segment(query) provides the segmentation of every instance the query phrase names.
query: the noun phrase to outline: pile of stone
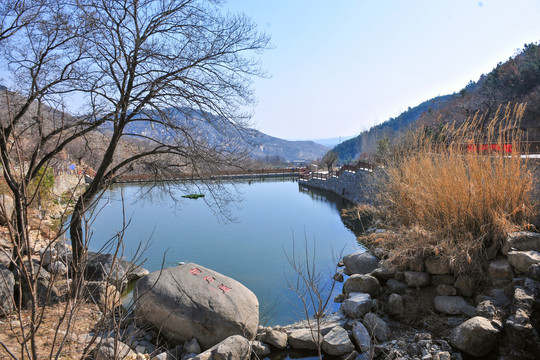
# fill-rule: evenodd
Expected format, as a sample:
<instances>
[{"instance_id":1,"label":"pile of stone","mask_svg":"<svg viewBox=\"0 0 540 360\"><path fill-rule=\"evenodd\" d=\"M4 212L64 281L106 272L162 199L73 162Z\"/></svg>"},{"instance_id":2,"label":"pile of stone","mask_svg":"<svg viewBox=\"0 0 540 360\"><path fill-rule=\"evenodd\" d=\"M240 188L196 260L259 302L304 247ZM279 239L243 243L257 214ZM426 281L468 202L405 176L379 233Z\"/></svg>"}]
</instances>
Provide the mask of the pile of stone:
<instances>
[{"instance_id":1,"label":"pile of stone","mask_svg":"<svg viewBox=\"0 0 540 360\"><path fill-rule=\"evenodd\" d=\"M540 358L540 340L534 324L538 324L540 303L540 234L531 232L518 232L508 236L499 257L489 263L488 273L490 286L481 293L477 293L472 280L461 276L454 276L450 263L447 258L432 256L425 258L419 256L409 257L406 271L394 271L385 260L385 253L380 248L373 251L377 256L364 252L359 252L345 256L340 264L346 267L333 278L341 280L343 274L349 275L343 285L343 294L336 297L335 302L342 302L341 310L348 319L360 319L372 339L378 343L374 349L386 346L385 353L396 352L406 357L439 358L448 356L459 357L455 349L474 357L484 356L496 350L501 354L508 354L510 358ZM404 315L414 310L418 293L422 293L438 315L442 324L451 331L439 331L443 338L432 343L452 344L454 353L448 349L442 352L410 351L419 348L409 341L399 340L401 346L389 346L387 340L399 338L395 331L403 332L407 325L400 322ZM354 334L355 325L346 322L344 328ZM394 323L390 327L386 323Z\"/></svg>"},{"instance_id":2,"label":"pile of stone","mask_svg":"<svg viewBox=\"0 0 540 360\"><path fill-rule=\"evenodd\" d=\"M58 240L39 250L31 260L25 259L23 262L26 269L19 268L12 258L11 253L11 248L0 246L0 316L9 315L14 309L14 294L20 293L23 308L28 306L31 300L31 291L25 274L30 274L30 268L33 271L36 283L37 297L39 304L51 304L57 302L61 294L57 287L57 283L69 283L71 275L69 271L72 259L71 249L64 241ZM119 259L113 255L88 252L86 267L87 280L84 284L84 295L89 302L97 304L102 311L117 308L120 304L121 292L128 281L148 275L148 271L130 262Z\"/></svg>"}]
</instances>

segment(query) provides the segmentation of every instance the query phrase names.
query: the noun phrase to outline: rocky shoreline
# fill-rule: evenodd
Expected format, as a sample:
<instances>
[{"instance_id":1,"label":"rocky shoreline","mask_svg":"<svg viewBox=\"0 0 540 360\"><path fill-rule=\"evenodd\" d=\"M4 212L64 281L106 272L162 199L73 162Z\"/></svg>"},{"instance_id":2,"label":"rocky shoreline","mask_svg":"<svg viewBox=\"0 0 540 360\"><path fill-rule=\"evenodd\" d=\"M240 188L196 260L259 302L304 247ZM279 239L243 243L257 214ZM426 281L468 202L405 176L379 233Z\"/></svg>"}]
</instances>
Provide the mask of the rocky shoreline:
<instances>
[{"instance_id":1,"label":"rocky shoreline","mask_svg":"<svg viewBox=\"0 0 540 360\"><path fill-rule=\"evenodd\" d=\"M394 271L385 267L385 253L380 248L374 251L378 256L363 252L346 255L340 264L344 268L334 277L343 281L343 293L334 300L342 303L340 311L323 318L320 331L322 352L331 358L350 359L408 359L437 360L471 358L534 359L540 357L540 341L537 330L539 317L540 291L540 234L529 232L509 234L500 257L490 262L488 270L489 286L481 291L471 287L467 279L454 276L448 263L433 256L424 259L417 257L411 260L406 271ZM302 321L288 326L259 327L256 334L241 333L229 336L210 347L207 338L199 339L191 337L162 352L152 343L160 330L154 325L153 330L145 331L131 322L127 332L133 341L125 340L131 349L133 358L163 360L248 359L252 353L259 358L272 357L274 353L289 349L312 352L317 350L316 333L312 332L315 322ZM194 264L187 264L186 270L196 269L206 272L209 270ZM192 273L185 273L184 277L196 279Z\"/></svg>"},{"instance_id":2,"label":"rocky shoreline","mask_svg":"<svg viewBox=\"0 0 540 360\"><path fill-rule=\"evenodd\" d=\"M320 330L320 346L327 359L408 359L437 360L471 358L540 359L540 340L538 333L540 318L540 234L531 232L510 233L498 257L490 262L487 269L488 285L481 289L474 287L474 283L465 277L455 275L447 258L421 255L410 257L402 271L393 269L386 258L389 254L377 247L372 253L362 251L347 255L338 264L342 268L333 276L336 281L343 282L342 293L333 300L342 304L338 312L322 318ZM312 353L318 349L316 326L312 319L285 326L265 327L258 326L258 301L251 291L235 280L199 265L190 263L152 273L112 255L89 253L85 295L104 312L119 307L121 291L130 280L142 278L137 284L134 293L135 306L132 312L116 311L119 327L109 334L98 334L93 351L94 358L99 360L120 358L146 360L206 360L213 359L282 358L287 350ZM66 277L71 254L67 244L59 242L52 246L41 250L33 265L39 278L38 288L49 289L49 281L59 275ZM25 289L16 289L17 274L9 272L7 263L0 268L4 280L0 285L0 306L5 314L14 310L9 300L16 291L21 291L24 305ZM81 341L87 341L97 334L87 334ZM52 286L53 297L59 292Z\"/></svg>"}]
</instances>

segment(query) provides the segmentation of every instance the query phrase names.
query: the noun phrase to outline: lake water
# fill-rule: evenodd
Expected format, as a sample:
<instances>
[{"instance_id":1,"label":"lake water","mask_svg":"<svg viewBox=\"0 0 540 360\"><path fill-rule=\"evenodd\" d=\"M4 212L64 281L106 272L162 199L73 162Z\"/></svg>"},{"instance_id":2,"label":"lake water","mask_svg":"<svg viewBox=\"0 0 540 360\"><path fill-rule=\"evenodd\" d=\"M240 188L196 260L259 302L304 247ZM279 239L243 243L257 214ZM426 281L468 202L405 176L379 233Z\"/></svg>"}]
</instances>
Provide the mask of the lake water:
<instances>
[{"instance_id":1,"label":"lake water","mask_svg":"<svg viewBox=\"0 0 540 360\"><path fill-rule=\"evenodd\" d=\"M310 250L310 260L315 245L316 270L320 271L325 283L329 283L341 251L346 254L360 249L354 233L341 222L340 212L343 207L350 205L338 197L322 192L300 188L295 180L260 180L223 184L220 193L224 198L238 200L234 203L218 202L221 208L217 207L209 189L201 185L194 189L169 187L163 188L137 184L116 186L106 191L97 208L97 214L91 226L93 234L89 249L96 251L112 236L122 228L123 214L129 225L123 237L124 256L129 258L135 254L140 244L146 248L142 258L144 267L151 271L159 270L161 266L172 267L183 261L194 262L236 279L255 293L260 302L261 324L268 326L279 324L283 325L302 319L301 302L296 293L289 289L286 278L295 279L285 253L290 255L295 247L299 259L305 259L305 243ZM174 201L170 194L179 196L190 192L206 194L204 199ZM336 309L332 299L329 303Z\"/></svg>"}]
</instances>

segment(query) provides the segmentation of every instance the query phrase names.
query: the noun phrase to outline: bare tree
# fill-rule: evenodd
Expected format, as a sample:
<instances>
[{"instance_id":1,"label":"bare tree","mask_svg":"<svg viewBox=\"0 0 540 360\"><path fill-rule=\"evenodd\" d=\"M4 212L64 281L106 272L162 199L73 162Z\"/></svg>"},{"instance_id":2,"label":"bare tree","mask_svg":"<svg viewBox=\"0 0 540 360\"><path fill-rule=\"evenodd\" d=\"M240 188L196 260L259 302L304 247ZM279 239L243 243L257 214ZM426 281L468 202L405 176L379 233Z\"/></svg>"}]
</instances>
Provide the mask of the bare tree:
<instances>
[{"instance_id":1,"label":"bare tree","mask_svg":"<svg viewBox=\"0 0 540 360\"><path fill-rule=\"evenodd\" d=\"M332 297L336 281L328 274L328 278L324 278L325 274L316 268L316 245L314 241L313 248L311 252L306 238L304 244L304 252L301 256L296 253L295 244L293 240L293 247L290 253L284 251L288 262L293 271L293 277L286 277L287 283L290 289L296 292L302 303L302 311L306 319L308 328L311 334L312 339L316 345L319 359L322 359L322 336L321 331L325 317L328 313L330 300Z\"/></svg>"},{"instance_id":2,"label":"bare tree","mask_svg":"<svg viewBox=\"0 0 540 360\"><path fill-rule=\"evenodd\" d=\"M208 123L222 132L227 124L240 129L247 118L237 110L250 102L249 77L260 73L257 62L245 56L246 53L259 51L267 47L268 39L257 33L254 24L243 16L225 16L210 2L185 0L167 1L145 0L116 1L79 1L79 8L85 18L85 23L92 23L93 29L86 37L90 59L86 82L90 86L84 90L91 105L91 115L95 121L104 121L112 131L91 186L78 200L71 220L70 231L76 264L84 252L81 222L85 210L99 191L108 186L118 174L129 169L132 164L150 159L161 166L161 171L187 166L197 174L203 165L209 167L230 163L231 147L206 142L196 136L199 123ZM119 141L127 135L144 139L148 144L147 149L115 163ZM140 122L152 124L155 134L136 133L131 129ZM181 163L159 163L156 158L172 155L182 159Z\"/></svg>"},{"instance_id":3,"label":"bare tree","mask_svg":"<svg viewBox=\"0 0 540 360\"><path fill-rule=\"evenodd\" d=\"M333 164L337 161L338 157L338 155L337 153L333 151L329 151L324 155L322 160L326 165L329 172L333 171L332 170Z\"/></svg>"},{"instance_id":4,"label":"bare tree","mask_svg":"<svg viewBox=\"0 0 540 360\"><path fill-rule=\"evenodd\" d=\"M38 194L45 171L67 147L82 144L92 155L96 171L94 181L77 200L70 225L73 253L74 289L80 289L87 242L83 229L84 214L104 189L114 182L118 175L143 167L157 176L170 172L189 171L195 176L223 165L231 165L238 157L235 150L244 148L238 143L205 140L201 133L208 124L228 139L231 131L241 133L249 115L240 111L251 101L250 76L261 74L257 61L250 56L267 48L269 38L258 33L253 23L243 16L223 15L218 1L192 0L68 0L60 2L51 0L21 1L13 0L0 3L0 54L4 73L10 73L0 107L0 160L8 190L14 200L13 218L6 210L5 217L14 243L11 266L23 272L30 288L32 313L30 337L23 337L22 351L30 358L38 358L38 346L34 338L45 308L40 308L36 292L37 268L24 266L24 259L31 261L31 246L28 232L29 210ZM75 116L67 115L65 105L74 99L81 100L87 105ZM136 131L141 123L145 131Z\"/></svg>"}]
</instances>

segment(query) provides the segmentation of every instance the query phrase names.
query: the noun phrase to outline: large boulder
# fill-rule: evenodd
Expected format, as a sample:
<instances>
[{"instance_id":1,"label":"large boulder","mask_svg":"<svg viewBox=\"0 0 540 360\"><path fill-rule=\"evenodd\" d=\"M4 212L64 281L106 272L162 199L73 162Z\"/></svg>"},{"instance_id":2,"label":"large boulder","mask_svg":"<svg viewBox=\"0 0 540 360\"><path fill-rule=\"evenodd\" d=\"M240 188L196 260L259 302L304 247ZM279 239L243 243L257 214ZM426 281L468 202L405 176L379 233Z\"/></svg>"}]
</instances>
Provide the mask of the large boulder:
<instances>
[{"instance_id":1,"label":"large boulder","mask_svg":"<svg viewBox=\"0 0 540 360\"><path fill-rule=\"evenodd\" d=\"M360 293L350 293L349 298L343 301L342 306L343 311L350 317L355 319L359 318L370 311L373 305L370 294Z\"/></svg>"},{"instance_id":2,"label":"large boulder","mask_svg":"<svg viewBox=\"0 0 540 360\"><path fill-rule=\"evenodd\" d=\"M425 267L426 271L430 274L437 275L445 275L451 273L451 267L450 263L449 258L445 257L432 256L425 259Z\"/></svg>"},{"instance_id":3,"label":"large boulder","mask_svg":"<svg viewBox=\"0 0 540 360\"><path fill-rule=\"evenodd\" d=\"M424 287L430 284L431 278L429 274L425 272L410 271L406 271L404 274L406 283L410 286L413 287Z\"/></svg>"},{"instance_id":4,"label":"large boulder","mask_svg":"<svg viewBox=\"0 0 540 360\"><path fill-rule=\"evenodd\" d=\"M14 290L15 280L13 273L6 268L2 265L0 265L0 317L10 314L13 309Z\"/></svg>"},{"instance_id":5,"label":"large boulder","mask_svg":"<svg viewBox=\"0 0 540 360\"><path fill-rule=\"evenodd\" d=\"M362 323L358 320L353 323L352 335L362 353L369 352L371 347L371 339L370 335L368 331Z\"/></svg>"},{"instance_id":6,"label":"large boulder","mask_svg":"<svg viewBox=\"0 0 540 360\"><path fill-rule=\"evenodd\" d=\"M12 257L10 253L11 252L5 249L1 248L0 249L0 265L2 265L8 269L12 261Z\"/></svg>"},{"instance_id":7,"label":"large boulder","mask_svg":"<svg viewBox=\"0 0 540 360\"><path fill-rule=\"evenodd\" d=\"M509 252L513 250L524 251L536 251L540 252L540 233L523 231L521 232L514 232L509 234L503 245L502 251L505 255Z\"/></svg>"},{"instance_id":8,"label":"large boulder","mask_svg":"<svg viewBox=\"0 0 540 360\"><path fill-rule=\"evenodd\" d=\"M335 326L332 330L323 337L322 344L322 349L326 354L335 356L339 356L351 353L354 349L354 346L350 340L347 331L340 326Z\"/></svg>"},{"instance_id":9,"label":"large boulder","mask_svg":"<svg viewBox=\"0 0 540 360\"><path fill-rule=\"evenodd\" d=\"M398 294L392 293L388 298L388 309L390 314L393 315L401 315L404 311L404 305L403 298Z\"/></svg>"},{"instance_id":10,"label":"large boulder","mask_svg":"<svg viewBox=\"0 0 540 360\"><path fill-rule=\"evenodd\" d=\"M279 349L285 349L287 346L287 340L288 338L287 333L283 332L274 329L268 328L270 329L267 329L265 334L261 340Z\"/></svg>"},{"instance_id":11,"label":"large boulder","mask_svg":"<svg viewBox=\"0 0 540 360\"><path fill-rule=\"evenodd\" d=\"M39 304L48 304L56 302L58 298L59 291L51 280L51 276L37 261L31 260L33 261L24 260L24 265L27 271L22 271L22 269L15 269L14 274L16 280L20 285L22 296L22 304L24 308L29 305L32 299L32 292L30 283L34 283L36 290L36 299ZM31 267L33 271L33 278L31 278Z\"/></svg>"},{"instance_id":12,"label":"large boulder","mask_svg":"<svg viewBox=\"0 0 540 360\"><path fill-rule=\"evenodd\" d=\"M154 272L138 281L134 290L135 312L140 319L156 327L172 340L181 343L196 338L203 349L207 349L233 335L242 335L252 340L255 336L258 327L259 313L259 304L255 295L238 281L207 268L193 263L188 263L183 265Z\"/></svg>"},{"instance_id":13,"label":"large boulder","mask_svg":"<svg viewBox=\"0 0 540 360\"><path fill-rule=\"evenodd\" d=\"M355 292L360 292L369 294L371 297L375 298L379 296L381 292L381 288L379 282L375 277L368 275L354 274L349 277L345 282L343 286L343 293L347 294Z\"/></svg>"},{"instance_id":14,"label":"large boulder","mask_svg":"<svg viewBox=\"0 0 540 360\"><path fill-rule=\"evenodd\" d=\"M351 274L367 274L373 271L378 268L379 259L373 255L367 252L363 251L359 251L352 254L347 255L343 257L343 261L346 267Z\"/></svg>"},{"instance_id":15,"label":"large boulder","mask_svg":"<svg viewBox=\"0 0 540 360\"><path fill-rule=\"evenodd\" d=\"M394 279L389 279L386 283L386 285L392 294L393 293L394 293L403 295L409 287L407 284Z\"/></svg>"},{"instance_id":16,"label":"large boulder","mask_svg":"<svg viewBox=\"0 0 540 360\"><path fill-rule=\"evenodd\" d=\"M289 344L292 348L302 350L304 349L309 350L317 350L317 344L316 342L318 338L322 342L322 334L318 335L316 331L312 331L309 329L298 329L290 332L288 335Z\"/></svg>"},{"instance_id":17,"label":"large boulder","mask_svg":"<svg viewBox=\"0 0 540 360\"><path fill-rule=\"evenodd\" d=\"M506 258L501 258L490 262L488 269L488 274L491 279L502 279L513 280L514 276L511 266Z\"/></svg>"},{"instance_id":18,"label":"large boulder","mask_svg":"<svg viewBox=\"0 0 540 360\"><path fill-rule=\"evenodd\" d=\"M509 263L515 268L523 273L527 272L530 265L540 263L540 253L536 251L511 251L507 254Z\"/></svg>"},{"instance_id":19,"label":"large boulder","mask_svg":"<svg viewBox=\"0 0 540 360\"><path fill-rule=\"evenodd\" d=\"M122 289L128 282L126 270L118 258L111 254L107 254L91 252L87 252L86 275L86 279L93 281L108 281L119 289Z\"/></svg>"},{"instance_id":20,"label":"large boulder","mask_svg":"<svg viewBox=\"0 0 540 360\"><path fill-rule=\"evenodd\" d=\"M0 225L4 226L4 224L5 226L9 220L10 222L14 209L14 199L7 195L0 195Z\"/></svg>"},{"instance_id":21,"label":"large boulder","mask_svg":"<svg viewBox=\"0 0 540 360\"><path fill-rule=\"evenodd\" d=\"M454 329L451 334L450 341L453 346L472 356L479 357L489 354L496 347L500 334L500 329L494 325L490 320L479 316L477 316L468 320Z\"/></svg>"},{"instance_id":22,"label":"large boulder","mask_svg":"<svg viewBox=\"0 0 540 360\"><path fill-rule=\"evenodd\" d=\"M390 334L390 330L386 322L379 317L373 313L367 313L364 318L363 323L366 328L378 341L383 342L389 339Z\"/></svg>"},{"instance_id":23,"label":"large boulder","mask_svg":"<svg viewBox=\"0 0 540 360\"><path fill-rule=\"evenodd\" d=\"M85 296L88 301L97 305L104 312L115 308L121 305L121 295L118 291L115 286L108 283L104 281L89 281L85 283Z\"/></svg>"},{"instance_id":24,"label":"large boulder","mask_svg":"<svg viewBox=\"0 0 540 360\"><path fill-rule=\"evenodd\" d=\"M120 341L116 341L111 338L107 338L99 342L94 351L94 356L95 360L116 360L133 359L135 358L135 354L130 347Z\"/></svg>"},{"instance_id":25,"label":"large boulder","mask_svg":"<svg viewBox=\"0 0 540 360\"><path fill-rule=\"evenodd\" d=\"M190 358L192 360L244 360L250 358L250 342L245 338L239 335L233 335L225 339L211 348L202 353Z\"/></svg>"},{"instance_id":26,"label":"large boulder","mask_svg":"<svg viewBox=\"0 0 540 360\"><path fill-rule=\"evenodd\" d=\"M474 316L476 313L476 308L473 306L468 304L462 297L458 296L436 296L434 300L434 304L436 309L441 312L447 314L452 315L456 315L463 314L469 316Z\"/></svg>"}]
</instances>

